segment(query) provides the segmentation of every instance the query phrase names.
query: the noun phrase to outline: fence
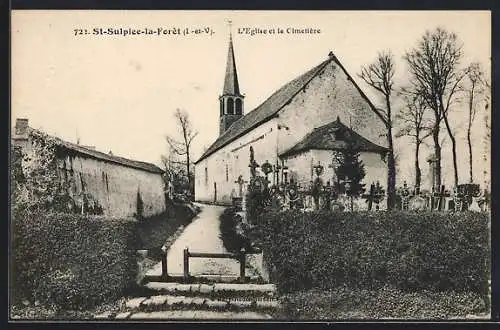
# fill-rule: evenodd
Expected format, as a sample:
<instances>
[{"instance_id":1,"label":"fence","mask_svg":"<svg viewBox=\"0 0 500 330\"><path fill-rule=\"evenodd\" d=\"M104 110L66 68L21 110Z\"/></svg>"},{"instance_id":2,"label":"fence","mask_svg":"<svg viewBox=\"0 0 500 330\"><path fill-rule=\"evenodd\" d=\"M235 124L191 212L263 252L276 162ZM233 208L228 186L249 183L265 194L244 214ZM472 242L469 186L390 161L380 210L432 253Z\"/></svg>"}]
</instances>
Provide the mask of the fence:
<instances>
[{"instance_id":1,"label":"fence","mask_svg":"<svg viewBox=\"0 0 500 330\"><path fill-rule=\"evenodd\" d=\"M186 284L194 277L190 275L189 266L189 258L225 258L234 259L240 262L239 276L238 281L241 283L246 283L247 278L245 274L246 264L246 254L257 254L261 251L255 250L247 252L243 247L239 253L218 253L196 252L190 252L188 248L183 249L183 274L182 279ZM174 278L168 274L167 249L162 248L163 252L162 259L162 272L161 279L166 282Z\"/></svg>"}]
</instances>

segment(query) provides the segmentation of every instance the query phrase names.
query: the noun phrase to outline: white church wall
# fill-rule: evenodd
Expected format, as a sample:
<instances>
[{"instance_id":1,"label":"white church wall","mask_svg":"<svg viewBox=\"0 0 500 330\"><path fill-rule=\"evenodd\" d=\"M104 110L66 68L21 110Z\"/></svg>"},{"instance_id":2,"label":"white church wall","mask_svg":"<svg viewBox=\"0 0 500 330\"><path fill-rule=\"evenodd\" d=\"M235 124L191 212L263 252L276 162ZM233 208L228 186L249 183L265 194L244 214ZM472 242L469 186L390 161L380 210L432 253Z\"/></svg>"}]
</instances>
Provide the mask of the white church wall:
<instances>
[{"instance_id":1,"label":"white church wall","mask_svg":"<svg viewBox=\"0 0 500 330\"><path fill-rule=\"evenodd\" d=\"M289 170L289 177L295 181L300 187L305 188L309 187L310 182L312 179L311 173L312 159L310 150L305 152L301 153L290 156L285 159L285 163Z\"/></svg>"},{"instance_id":2,"label":"white church wall","mask_svg":"<svg viewBox=\"0 0 500 330\"><path fill-rule=\"evenodd\" d=\"M367 101L361 95L345 73L333 60L324 68L323 72L316 77L287 105L279 113L279 123L290 130L283 129L279 130L280 152L287 150L294 145L313 129L334 121L338 116L342 122L369 140L381 146L387 146L387 142L384 137L385 129L382 121L372 109Z\"/></svg>"},{"instance_id":3,"label":"white church wall","mask_svg":"<svg viewBox=\"0 0 500 330\"><path fill-rule=\"evenodd\" d=\"M239 196L239 185L235 182L241 174L244 180L248 183L250 176L249 162L250 156L250 145L254 150L254 156L256 161L260 165L266 161L274 164L276 160L276 131L277 129L276 118L266 122L219 150L200 162L196 164L195 169L196 173L195 178L195 200L205 202L213 202L223 204L229 204L232 200L232 196ZM205 167L207 170L207 178L205 181ZM217 190L217 196L215 196L215 182ZM228 172L226 177L226 164ZM243 188L245 189L246 183Z\"/></svg>"},{"instance_id":4,"label":"white church wall","mask_svg":"<svg viewBox=\"0 0 500 330\"><path fill-rule=\"evenodd\" d=\"M290 176L302 187L307 187L310 183L310 181L316 178L315 170L311 171L312 166L316 166L319 162L324 168L321 178L325 185L329 180L332 184L336 177L333 168L329 166L332 162L333 153L329 150L311 150L286 158L286 164L289 168ZM363 181L368 188L371 183L379 181L381 186L386 187L387 170L387 166L379 154L370 152L360 152L360 158L365 166L366 175Z\"/></svg>"},{"instance_id":5,"label":"white church wall","mask_svg":"<svg viewBox=\"0 0 500 330\"><path fill-rule=\"evenodd\" d=\"M387 173L387 165L381 158L380 154L371 152L360 152L359 158L363 163L365 167L365 177L363 180L367 188L372 183L379 181L380 185L386 189ZM319 163L324 166L324 171L322 177L324 185L330 180L331 184L336 176L333 169L328 166L332 163L333 153L329 150L312 150L311 155L312 161L315 165Z\"/></svg>"}]
</instances>

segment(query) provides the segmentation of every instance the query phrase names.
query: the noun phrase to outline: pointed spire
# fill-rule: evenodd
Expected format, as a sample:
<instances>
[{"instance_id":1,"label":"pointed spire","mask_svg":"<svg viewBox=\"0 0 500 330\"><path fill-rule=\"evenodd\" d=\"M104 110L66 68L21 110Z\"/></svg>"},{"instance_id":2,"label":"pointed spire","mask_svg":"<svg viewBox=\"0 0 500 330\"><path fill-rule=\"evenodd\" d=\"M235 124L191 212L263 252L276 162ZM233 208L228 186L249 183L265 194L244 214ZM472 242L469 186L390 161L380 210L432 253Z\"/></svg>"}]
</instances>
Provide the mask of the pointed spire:
<instances>
[{"instance_id":1,"label":"pointed spire","mask_svg":"<svg viewBox=\"0 0 500 330\"><path fill-rule=\"evenodd\" d=\"M226 68L225 79L224 83L223 94L240 95L236 66L232 38L232 34L231 30L230 31L229 47ZM231 29L231 20L229 22L230 29Z\"/></svg>"}]
</instances>

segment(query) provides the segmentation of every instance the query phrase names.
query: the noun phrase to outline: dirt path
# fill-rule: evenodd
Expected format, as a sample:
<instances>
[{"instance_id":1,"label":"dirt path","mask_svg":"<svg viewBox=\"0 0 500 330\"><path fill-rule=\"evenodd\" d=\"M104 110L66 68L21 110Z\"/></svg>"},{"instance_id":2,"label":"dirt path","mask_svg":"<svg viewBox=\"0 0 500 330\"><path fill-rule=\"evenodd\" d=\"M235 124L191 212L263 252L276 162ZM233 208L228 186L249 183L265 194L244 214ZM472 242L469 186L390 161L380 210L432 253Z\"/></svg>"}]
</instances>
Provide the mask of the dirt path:
<instances>
[{"instance_id":1,"label":"dirt path","mask_svg":"<svg viewBox=\"0 0 500 330\"><path fill-rule=\"evenodd\" d=\"M179 238L173 243L168 252L167 258L169 274L175 276L183 274L183 251L186 247L192 252L201 252L222 253L227 252L219 236L220 232L219 227L219 217L226 207L201 204L196 204L203 209L199 215L185 229ZM213 274L222 275L233 275L237 276L239 273L239 265L238 261L230 259L194 258L190 258L189 266L191 275ZM161 275L161 262L147 273L149 275ZM252 270L248 269L247 275L251 275Z\"/></svg>"}]
</instances>

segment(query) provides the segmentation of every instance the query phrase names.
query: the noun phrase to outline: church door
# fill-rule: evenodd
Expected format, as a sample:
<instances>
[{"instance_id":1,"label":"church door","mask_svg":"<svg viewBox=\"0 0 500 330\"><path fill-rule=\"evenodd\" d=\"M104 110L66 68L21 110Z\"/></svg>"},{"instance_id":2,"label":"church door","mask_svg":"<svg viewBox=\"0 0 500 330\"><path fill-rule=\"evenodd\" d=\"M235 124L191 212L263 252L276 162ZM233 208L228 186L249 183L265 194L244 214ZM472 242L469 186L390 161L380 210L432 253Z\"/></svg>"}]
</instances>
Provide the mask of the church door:
<instances>
[{"instance_id":1,"label":"church door","mask_svg":"<svg viewBox=\"0 0 500 330\"><path fill-rule=\"evenodd\" d=\"M217 186L215 181L214 183L214 203L218 202L217 201Z\"/></svg>"}]
</instances>

